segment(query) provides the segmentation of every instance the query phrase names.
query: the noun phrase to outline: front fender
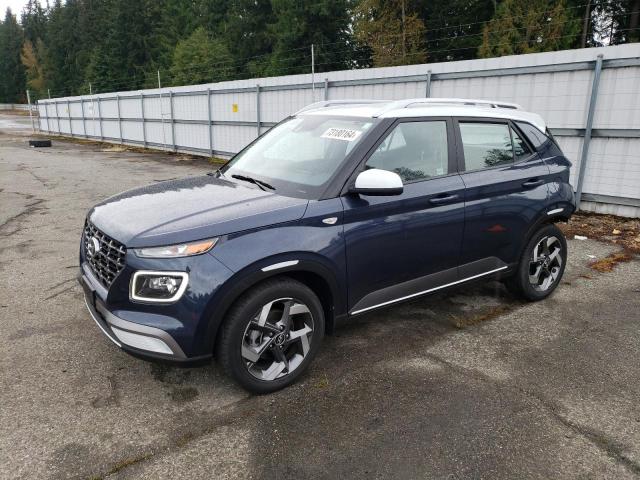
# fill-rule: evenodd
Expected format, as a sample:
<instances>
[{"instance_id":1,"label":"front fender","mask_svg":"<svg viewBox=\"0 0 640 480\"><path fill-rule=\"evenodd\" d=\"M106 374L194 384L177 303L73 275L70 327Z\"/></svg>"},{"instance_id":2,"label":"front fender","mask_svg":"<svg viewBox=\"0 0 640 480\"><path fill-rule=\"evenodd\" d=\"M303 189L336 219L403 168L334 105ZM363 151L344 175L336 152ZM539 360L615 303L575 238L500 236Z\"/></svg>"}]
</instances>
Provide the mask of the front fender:
<instances>
[{"instance_id":1,"label":"front fender","mask_svg":"<svg viewBox=\"0 0 640 480\"><path fill-rule=\"evenodd\" d=\"M262 259L247 266L229 278L212 299L208 307L210 321L207 330L208 344L213 347L220 327L229 309L241 295L259 283L273 277L287 274L296 278L310 274L322 280L330 292L333 303L332 310L333 317L342 317L346 311L346 289L338 276L335 267L330 260L317 254L308 252L287 252ZM332 319L327 319L328 323L332 325Z\"/></svg>"}]
</instances>

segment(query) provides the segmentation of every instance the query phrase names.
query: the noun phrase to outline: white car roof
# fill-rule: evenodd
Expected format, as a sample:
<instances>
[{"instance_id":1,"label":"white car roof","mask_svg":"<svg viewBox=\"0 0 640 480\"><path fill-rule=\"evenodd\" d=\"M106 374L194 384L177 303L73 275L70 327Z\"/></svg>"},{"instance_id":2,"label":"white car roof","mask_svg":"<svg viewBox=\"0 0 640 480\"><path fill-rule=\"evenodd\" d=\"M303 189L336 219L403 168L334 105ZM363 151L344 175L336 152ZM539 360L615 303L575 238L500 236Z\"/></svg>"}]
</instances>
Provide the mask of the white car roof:
<instances>
[{"instance_id":1,"label":"white car roof","mask_svg":"<svg viewBox=\"0 0 640 480\"><path fill-rule=\"evenodd\" d=\"M317 102L306 107L299 111L296 115L325 115L346 116L368 118L440 117L446 116L508 119L527 122L533 125L544 133L546 129L546 123L540 115L525 111L517 104L498 101L449 98L419 98L394 101L356 100L341 100Z\"/></svg>"}]
</instances>

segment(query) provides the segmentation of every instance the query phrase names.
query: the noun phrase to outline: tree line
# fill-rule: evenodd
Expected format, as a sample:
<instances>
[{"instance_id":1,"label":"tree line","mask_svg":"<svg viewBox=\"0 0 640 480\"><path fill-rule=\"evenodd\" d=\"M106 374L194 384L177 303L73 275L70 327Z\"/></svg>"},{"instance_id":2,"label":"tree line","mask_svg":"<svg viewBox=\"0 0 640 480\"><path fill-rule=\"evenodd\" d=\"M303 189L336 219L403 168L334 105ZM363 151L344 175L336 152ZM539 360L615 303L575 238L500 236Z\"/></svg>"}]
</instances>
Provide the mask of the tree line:
<instances>
[{"instance_id":1,"label":"tree line","mask_svg":"<svg viewBox=\"0 0 640 480\"><path fill-rule=\"evenodd\" d=\"M640 41L640 0L220 0L69 0L43 4L38 0L29 0L22 12L14 13L8 8L0 22L0 103L24 102L27 88L34 98L52 97L156 87L214 82L234 79L308 73L311 67L311 45L314 44L314 64L317 72L334 70L448 61L635 42Z\"/></svg>"}]
</instances>

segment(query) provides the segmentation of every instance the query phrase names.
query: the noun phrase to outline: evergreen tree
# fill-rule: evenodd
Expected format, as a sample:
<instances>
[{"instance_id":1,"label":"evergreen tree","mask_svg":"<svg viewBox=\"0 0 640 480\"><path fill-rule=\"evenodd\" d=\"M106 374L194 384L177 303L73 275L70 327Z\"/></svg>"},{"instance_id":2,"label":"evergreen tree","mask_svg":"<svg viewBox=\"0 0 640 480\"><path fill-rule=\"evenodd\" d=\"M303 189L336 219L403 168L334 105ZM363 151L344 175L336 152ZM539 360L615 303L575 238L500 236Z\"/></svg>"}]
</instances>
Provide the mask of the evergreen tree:
<instances>
[{"instance_id":1,"label":"evergreen tree","mask_svg":"<svg viewBox=\"0 0 640 480\"><path fill-rule=\"evenodd\" d=\"M25 85L25 73L20 57L22 45L23 33L17 21L10 8L6 9L4 21L0 22L0 102L5 103L13 103L24 102L26 98Z\"/></svg>"},{"instance_id":2,"label":"evergreen tree","mask_svg":"<svg viewBox=\"0 0 640 480\"><path fill-rule=\"evenodd\" d=\"M26 84L28 89L33 93L31 98L37 98L44 97L46 92L44 74L42 65L39 59L42 55L44 49L44 45L41 39L37 39L37 46L34 47L30 40L25 40L22 50L21 57L21 61L25 69L26 75Z\"/></svg>"},{"instance_id":3,"label":"evergreen tree","mask_svg":"<svg viewBox=\"0 0 640 480\"><path fill-rule=\"evenodd\" d=\"M45 10L42 6L39 0L28 0L22 11L21 24L24 34L24 38L36 46L38 39L44 40L45 36L46 24L47 19Z\"/></svg>"},{"instance_id":4,"label":"evergreen tree","mask_svg":"<svg viewBox=\"0 0 640 480\"><path fill-rule=\"evenodd\" d=\"M235 60L238 73L242 76L258 76L265 70L268 63L268 55L272 51L273 41L267 26L276 22L270 0L235 0L229 7L222 24L220 37L224 39Z\"/></svg>"},{"instance_id":5,"label":"evergreen tree","mask_svg":"<svg viewBox=\"0 0 640 480\"><path fill-rule=\"evenodd\" d=\"M349 8L350 4L348 0L315 0L311 2L300 2L296 0L272 0L272 4L275 21L269 25L269 32L273 45L273 53L263 67L262 75L284 75L311 72L311 44L316 46L316 71L327 71L349 68L352 63L355 47L350 35L350 21Z\"/></svg>"},{"instance_id":6,"label":"evergreen tree","mask_svg":"<svg viewBox=\"0 0 640 480\"><path fill-rule=\"evenodd\" d=\"M418 0L414 8L423 21L426 28L426 44L428 57L430 62L440 62L471 59L476 58L478 48L482 42L482 32L484 22L488 21L494 16L496 0L450 0L446 1Z\"/></svg>"},{"instance_id":7,"label":"evergreen tree","mask_svg":"<svg viewBox=\"0 0 640 480\"><path fill-rule=\"evenodd\" d=\"M426 50L424 45L425 25L415 12L408 10L407 0L362 0L356 9L355 35L359 42L370 47L374 66L385 66L402 65L414 63L424 63L426 59Z\"/></svg>"},{"instance_id":8,"label":"evergreen tree","mask_svg":"<svg viewBox=\"0 0 640 480\"><path fill-rule=\"evenodd\" d=\"M203 27L199 27L186 39L178 42L175 50L173 64L170 71L171 75L171 81L173 85L183 85L216 82L231 79L234 71L233 66L233 58L224 43L217 39L211 39Z\"/></svg>"},{"instance_id":9,"label":"evergreen tree","mask_svg":"<svg viewBox=\"0 0 640 480\"><path fill-rule=\"evenodd\" d=\"M575 41L580 31L580 21L571 10L566 8L564 1L544 0L504 0L498 7L492 21L486 24L483 29L483 40L477 54L482 58L558 50L569 48Z\"/></svg>"}]
</instances>

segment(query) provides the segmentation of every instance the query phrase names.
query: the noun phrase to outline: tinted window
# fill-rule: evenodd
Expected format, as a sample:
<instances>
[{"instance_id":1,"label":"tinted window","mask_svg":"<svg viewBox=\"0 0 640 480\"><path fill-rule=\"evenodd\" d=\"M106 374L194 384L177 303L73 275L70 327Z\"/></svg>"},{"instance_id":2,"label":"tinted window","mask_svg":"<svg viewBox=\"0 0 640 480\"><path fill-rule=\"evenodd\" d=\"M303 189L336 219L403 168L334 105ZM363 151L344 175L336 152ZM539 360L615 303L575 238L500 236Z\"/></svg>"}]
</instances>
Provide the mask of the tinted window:
<instances>
[{"instance_id":1,"label":"tinted window","mask_svg":"<svg viewBox=\"0 0 640 480\"><path fill-rule=\"evenodd\" d=\"M463 144L466 170L473 170L496 166L513 162L513 151L511 141L510 130L508 124L460 122L459 124Z\"/></svg>"},{"instance_id":2,"label":"tinted window","mask_svg":"<svg viewBox=\"0 0 640 480\"><path fill-rule=\"evenodd\" d=\"M532 153L531 149L526 143L518 134L515 130L512 129L513 146L514 148L515 160L518 161L528 158Z\"/></svg>"},{"instance_id":3,"label":"tinted window","mask_svg":"<svg viewBox=\"0 0 640 480\"><path fill-rule=\"evenodd\" d=\"M538 148L548 141L549 139L545 134L532 125L527 123L521 122L516 122L517 125L527 138L531 142L535 148Z\"/></svg>"},{"instance_id":4,"label":"tinted window","mask_svg":"<svg viewBox=\"0 0 640 480\"><path fill-rule=\"evenodd\" d=\"M429 121L427 122L406 122L398 124L373 153L365 165L369 168L376 168L395 172L402 178L403 182L407 182L448 174L448 154L447 127L445 121Z\"/></svg>"}]
</instances>

